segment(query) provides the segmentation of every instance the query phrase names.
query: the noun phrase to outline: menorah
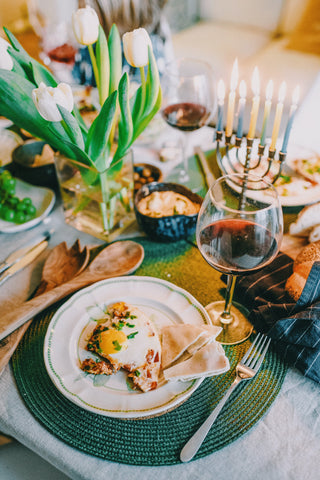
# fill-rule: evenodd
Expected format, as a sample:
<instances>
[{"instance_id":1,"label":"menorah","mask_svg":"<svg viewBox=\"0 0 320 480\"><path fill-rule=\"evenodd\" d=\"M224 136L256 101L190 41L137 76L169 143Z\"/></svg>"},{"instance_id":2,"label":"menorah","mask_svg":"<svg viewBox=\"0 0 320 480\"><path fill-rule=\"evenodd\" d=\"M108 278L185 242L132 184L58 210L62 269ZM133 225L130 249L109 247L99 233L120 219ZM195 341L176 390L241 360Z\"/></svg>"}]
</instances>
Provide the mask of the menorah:
<instances>
[{"instance_id":1,"label":"menorah","mask_svg":"<svg viewBox=\"0 0 320 480\"><path fill-rule=\"evenodd\" d=\"M299 87L295 88L292 97L292 102L281 148L277 150L276 146L283 112L286 89L286 83L282 82L279 91L270 145L266 146L266 132L272 104L273 84L271 79L267 86L262 127L259 139L255 137L255 133L260 103L260 86L259 73L256 66L252 76L252 86L253 96L249 127L246 138L243 134L243 124L246 100L246 83L242 80L239 87L238 122L236 134L233 135L234 114L236 91L238 80L238 63L236 59L233 66L231 77L226 126L224 132L222 127L223 123L223 113L225 90L224 84L221 79L218 84L218 118L216 128L216 153L219 167L224 174L237 173L254 173L263 178L267 177L270 183L275 183L281 174L287 154L287 147L298 102L299 92ZM221 144L224 138L225 154L221 153ZM250 184L245 186L250 190Z\"/></svg>"}]
</instances>

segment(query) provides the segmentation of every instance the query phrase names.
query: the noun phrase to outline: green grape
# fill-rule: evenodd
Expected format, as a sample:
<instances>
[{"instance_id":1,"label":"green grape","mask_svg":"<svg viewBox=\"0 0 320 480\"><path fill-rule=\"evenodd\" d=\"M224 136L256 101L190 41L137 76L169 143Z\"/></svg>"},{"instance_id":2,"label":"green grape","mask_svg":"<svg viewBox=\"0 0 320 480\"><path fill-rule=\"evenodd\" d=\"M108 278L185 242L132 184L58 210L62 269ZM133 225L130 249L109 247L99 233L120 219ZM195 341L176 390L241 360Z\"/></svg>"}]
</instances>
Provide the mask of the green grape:
<instances>
[{"instance_id":1,"label":"green grape","mask_svg":"<svg viewBox=\"0 0 320 480\"><path fill-rule=\"evenodd\" d=\"M27 222L26 221L26 216L23 211L18 211L14 213L14 222L19 224Z\"/></svg>"},{"instance_id":2,"label":"green grape","mask_svg":"<svg viewBox=\"0 0 320 480\"><path fill-rule=\"evenodd\" d=\"M12 221L14 220L14 216L15 214L14 210L6 206L2 209L3 215L4 220L8 221Z\"/></svg>"},{"instance_id":3,"label":"green grape","mask_svg":"<svg viewBox=\"0 0 320 480\"><path fill-rule=\"evenodd\" d=\"M25 206L32 205L32 202L31 198L27 197L25 197L22 201Z\"/></svg>"},{"instance_id":4,"label":"green grape","mask_svg":"<svg viewBox=\"0 0 320 480\"><path fill-rule=\"evenodd\" d=\"M26 213L32 216L34 216L36 212L36 210L35 206L31 204L32 205L28 205L25 210Z\"/></svg>"},{"instance_id":5,"label":"green grape","mask_svg":"<svg viewBox=\"0 0 320 480\"><path fill-rule=\"evenodd\" d=\"M9 221L20 224L30 220L36 216L36 208L33 204L31 198L27 197L20 199L16 196L16 180L9 171L5 170L0 173L0 218Z\"/></svg>"}]
</instances>

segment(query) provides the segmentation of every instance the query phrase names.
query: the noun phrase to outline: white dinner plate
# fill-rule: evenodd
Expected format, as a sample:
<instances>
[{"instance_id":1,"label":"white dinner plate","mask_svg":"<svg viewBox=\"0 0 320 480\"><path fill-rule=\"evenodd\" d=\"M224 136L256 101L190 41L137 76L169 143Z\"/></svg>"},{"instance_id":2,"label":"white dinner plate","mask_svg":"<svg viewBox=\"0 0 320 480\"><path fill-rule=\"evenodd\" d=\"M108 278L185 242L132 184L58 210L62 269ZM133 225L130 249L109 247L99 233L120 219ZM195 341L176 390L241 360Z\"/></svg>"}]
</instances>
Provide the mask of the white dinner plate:
<instances>
[{"instance_id":1,"label":"white dinner plate","mask_svg":"<svg viewBox=\"0 0 320 480\"><path fill-rule=\"evenodd\" d=\"M36 209L36 216L32 219L22 224L18 224L0 219L0 233L15 233L32 228L38 224L49 214L53 207L55 202L55 193L50 189L43 187L35 186L16 178L16 191L15 195L20 199L28 197L31 198L32 202Z\"/></svg>"},{"instance_id":2,"label":"white dinner plate","mask_svg":"<svg viewBox=\"0 0 320 480\"><path fill-rule=\"evenodd\" d=\"M315 203L320 201L320 185L315 185L310 182L293 170L293 164L296 159L313 157L316 153L298 145L291 145L282 169L282 174L285 176L287 181L283 183L283 179L278 179L275 184L280 200L282 207L301 207ZM234 148L229 151L229 156L231 163L235 165L237 164L236 153L236 149ZM223 157L222 161L228 173L232 173L226 157ZM244 144L239 150L240 158L244 158L246 148ZM252 170L252 173L261 174L261 170L255 170L257 171ZM255 193L252 197L256 198L261 197ZM265 195L261 192L262 197Z\"/></svg>"},{"instance_id":3,"label":"white dinner plate","mask_svg":"<svg viewBox=\"0 0 320 480\"><path fill-rule=\"evenodd\" d=\"M107 306L116 302L124 301L137 307L147 314L159 331L164 324L185 323L197 325L210 324L208 314L198 301L186 291L164 280L145 276L126 276L102 281L84 289L73 296L55 313L48 327L44 344L44 358L47 371L56 388L67 398L82 408L98 414L125 419L149 417L165 413L185 401L199 386L203 379L184 382L166 382L160 379L158 388L145 393L131 389L124 370L110 376L88 374L80 369L80 362L87 358L97 358L95 354L86 350L87 341L96 325L96 320L102 317Z\"/></svg>"},{"instance_id":4,"label":"white dinner plate","mask_svg":"<svg viewBox=\"0 0 320 480\"><path fill-rule=\"evenodd\" d=\"M6 129L5 127L9 126L13 123L2 117L0 119L0 168L8 164L12 161L12 153L14 149L23 143L22 139L19 135L12 131Z\"/></svg>"}]
</instances>

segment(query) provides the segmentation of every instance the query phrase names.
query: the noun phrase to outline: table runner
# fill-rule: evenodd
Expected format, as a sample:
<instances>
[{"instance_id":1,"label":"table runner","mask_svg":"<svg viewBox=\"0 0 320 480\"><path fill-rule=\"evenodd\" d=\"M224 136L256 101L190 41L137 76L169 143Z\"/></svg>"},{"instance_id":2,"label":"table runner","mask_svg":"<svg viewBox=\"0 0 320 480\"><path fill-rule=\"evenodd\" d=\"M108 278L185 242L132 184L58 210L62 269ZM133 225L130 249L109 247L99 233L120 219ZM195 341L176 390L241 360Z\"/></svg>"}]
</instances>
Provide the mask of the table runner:
<instances>
[{"instance_id":1,"label":"table runner","mask_svg":"<svg viewBox=\"0 0 320 480\"><path fill-rule=\"evenodd\" d=\"M236 346L225 347L226 353L230 360L231 368L226 374L206 379L192 396L183 404L172 411L158 417L142 420L121 420L94 414L82 409L65 398L54 386L46 372L43 359L43 342L48 322L56 309L51 309L36 318L14 355L12 363L15 377L19 391L27 406L38 420L52 433L70 445L85 452L108 460L135 465L172 465L180 462L179 455L181 448L218 402L234 378L234 367L248 347L248 341ZM221 414L195 458L203 457L223 447L245 433L265 414L280 390L287 368L279 359L276 353L271 349L268 353L262 369L254 379L238 388ZM190 243L183 241L172 244L160 244L144 238L136 239L145 249L145 260L135 274L153 276L170 281L187 290L204 305L220 297L223 284L220 279L220 274L206 264L197 249Z\"/></svg>"}]
</instances>

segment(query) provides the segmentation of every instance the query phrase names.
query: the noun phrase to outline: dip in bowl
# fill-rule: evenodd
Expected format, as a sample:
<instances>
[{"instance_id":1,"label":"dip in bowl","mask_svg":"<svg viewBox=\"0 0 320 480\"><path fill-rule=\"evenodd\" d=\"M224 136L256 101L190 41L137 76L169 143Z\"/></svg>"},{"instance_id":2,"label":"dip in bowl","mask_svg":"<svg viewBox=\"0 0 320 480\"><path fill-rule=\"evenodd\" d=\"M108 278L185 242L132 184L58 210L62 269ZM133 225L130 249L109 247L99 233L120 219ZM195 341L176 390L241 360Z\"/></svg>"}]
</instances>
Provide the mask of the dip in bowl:
<instances>
[{"instance_id":1,"label":"dip in bowl","mask_svg":"<svg viewBox=\"0 0 320 480\"><path fill-rule=\"evenodd\" d=\"M155 240L167 242L174 242L188 237L195 232L196 224L199 210L203 199L199 196L183 185L172 183L160 183L155 182L142 186L135 196L135 212L138 224L148 236Z\"/></svg>"}]
</instances>

